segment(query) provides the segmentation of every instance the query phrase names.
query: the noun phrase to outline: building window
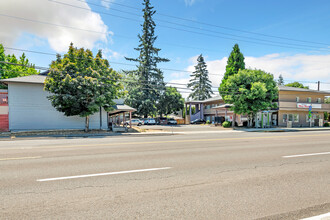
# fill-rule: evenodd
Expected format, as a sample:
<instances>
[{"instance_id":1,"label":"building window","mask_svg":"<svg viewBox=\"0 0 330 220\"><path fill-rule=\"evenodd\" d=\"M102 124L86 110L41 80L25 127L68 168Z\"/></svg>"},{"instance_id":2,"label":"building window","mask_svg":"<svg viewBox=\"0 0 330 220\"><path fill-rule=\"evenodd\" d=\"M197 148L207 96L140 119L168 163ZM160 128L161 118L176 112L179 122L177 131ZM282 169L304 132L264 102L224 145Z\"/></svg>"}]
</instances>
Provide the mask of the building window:
<instances>
[{"instance_id":1,"label":"building window","mask_svg":"<svg viewBox=\"0 0 330 220\"><path fill-rule=\"evenodd\" d=\"M299 102L299 97L296 97L296 102Z\"/></svg>"},{"instance_id":2,"label":"building window","mask_svg":"<svg viewBox=\"0 0 330 220\"><path fill-rule=\"evenodd\" d=\"M321 98L317 98L317 103L321 103Z\"/></svg>"},{"instance_id":3,"label":"building window","mask_svg":"<svg viewBox=\"0 0 330 220\"><path fill-rule=\"evenodd\" d=\"M306 122L309 122L309 114L306 114Z\"/></svg>"},{"instance_id":4,"label":"building window","mask_svg":"<svg viewBox=\"0 0 330 220\"><path fill-rule=\"evenodd\" d=\"M308 97L307 100L308 103L311 103L311 97Z\"/></svg>"},{"instance_id":5,"label":"building window","mask_svg":"<svg viewBox=\"0 0 330 220\"><path fill-rule=\"evenodd\" d=\"M287 114L283 114L283 123L286 123L287 121Z\"/></svg>"},{"instance_id":6,"label":"building window","mask_svg":"<svg viewBox=\"0 0 330 220\"><path fill-rule=\"evenodd\" d=\"M299 122L299 114L295 114L293 115L294 121L295 122Z\"/></svg>"},{"instance_id":7,"label":"building window","mask_svg":"<svg viewBox=\"0 0 330 220\"><path fill-rule=\"evenodd\" d=\"M292 114L288 114L288 121L291 121L292 123L293 119L293 115Z\"/></svg>"}]
</instances>

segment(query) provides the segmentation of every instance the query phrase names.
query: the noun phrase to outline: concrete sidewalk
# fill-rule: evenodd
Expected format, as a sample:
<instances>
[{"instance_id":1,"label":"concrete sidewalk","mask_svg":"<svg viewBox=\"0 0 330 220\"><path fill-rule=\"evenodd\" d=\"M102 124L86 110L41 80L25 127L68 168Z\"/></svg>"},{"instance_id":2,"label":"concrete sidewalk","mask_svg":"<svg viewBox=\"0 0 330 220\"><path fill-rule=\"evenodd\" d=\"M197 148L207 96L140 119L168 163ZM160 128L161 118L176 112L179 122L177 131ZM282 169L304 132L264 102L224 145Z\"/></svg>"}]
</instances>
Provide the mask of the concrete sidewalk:
<instances>
[{"instance_id":1,"label":"concrete sidewalk","mask_svg":"<svg viewBox=\"0 0 330 220\"><path fill-rule=\"evenodd\" d=\"M330 127L316 127L308 128L310 127L298 128L292 128L282 127L279 127L275 128L256 128L238 129L234 129L238 131L253 132L291 132L308 131L330 131Z\"/></svg>"}]
</instances>

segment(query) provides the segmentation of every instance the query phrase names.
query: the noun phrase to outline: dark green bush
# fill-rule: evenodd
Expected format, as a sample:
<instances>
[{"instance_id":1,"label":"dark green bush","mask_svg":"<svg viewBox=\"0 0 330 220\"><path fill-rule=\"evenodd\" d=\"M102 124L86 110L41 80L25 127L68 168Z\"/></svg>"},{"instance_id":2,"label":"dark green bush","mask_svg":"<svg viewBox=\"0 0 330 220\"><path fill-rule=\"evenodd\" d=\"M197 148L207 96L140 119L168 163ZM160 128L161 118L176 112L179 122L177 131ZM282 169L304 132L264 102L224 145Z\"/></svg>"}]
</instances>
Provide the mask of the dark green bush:
<instances>
[{"instance_id":1,"label":"dark green bush","mask_svg":"<svg viewBox=\"0 0 330 220\"><path fill-rule=\"evenodd\" d=\"M324 127L329 127L330 125L327 121L325 124L324 122Z\"/></svg>"},{"instance_id":2,"label":"dark green bush","mask_svg":"<svg viewBox=\"0 0 330 220\"><path fill-rule=\"evenodd\" d=\"M226 121L222 123L222 126L225 128L231 127L231 122Z\"/></svg>"}]
</instances>

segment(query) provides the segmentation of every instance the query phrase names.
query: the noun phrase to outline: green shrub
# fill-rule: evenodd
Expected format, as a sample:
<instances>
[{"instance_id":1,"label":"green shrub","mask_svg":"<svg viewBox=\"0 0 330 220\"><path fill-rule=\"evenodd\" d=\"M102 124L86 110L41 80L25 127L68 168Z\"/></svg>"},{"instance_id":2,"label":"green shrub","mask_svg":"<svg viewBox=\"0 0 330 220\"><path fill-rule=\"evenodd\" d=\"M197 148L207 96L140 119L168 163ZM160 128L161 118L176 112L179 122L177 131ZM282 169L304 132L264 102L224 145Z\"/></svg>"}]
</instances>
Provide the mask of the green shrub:
<instances>
[{"instance_id":1,"label":"green shrub","mask_svg":"<svg viewBox=\"0 0 330 220\"><path fill-rule=\"evenodd\" d=\"M222 126L225 128L231 127L231 122L226 121L222 123Z\"/></svg>"},{"instance_id":2,"label":"green shrub","mask_svg":"<svg viewBox=\"0 0 330 220\"><path fill-rule=\"evenodd\" d=\"M206 124L210 124L210 121L208 120L207 119Z\"/></svg>"},{"instance_id":3,"label":"green shrub","mask_svg":"<svg viewBox=\"0 0 330 220\"><path fill-rule=\"evenodd\" d=\"M324 127L329 127L330 125L327 121L325 124L324 122Z\"/></svg>"}]
</instances>

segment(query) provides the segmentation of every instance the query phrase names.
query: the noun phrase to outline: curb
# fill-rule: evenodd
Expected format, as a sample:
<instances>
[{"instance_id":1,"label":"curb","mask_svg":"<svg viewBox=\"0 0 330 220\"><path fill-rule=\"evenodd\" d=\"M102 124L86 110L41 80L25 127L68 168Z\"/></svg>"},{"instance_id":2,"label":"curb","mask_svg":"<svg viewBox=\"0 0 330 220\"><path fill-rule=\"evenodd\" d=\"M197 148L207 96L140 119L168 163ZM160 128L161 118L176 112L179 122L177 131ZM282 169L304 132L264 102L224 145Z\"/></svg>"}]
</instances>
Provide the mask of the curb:
<instances>
[{"instance_id":1,"label":"curb","mask_svg":"<svg viewBox=\"0 0 330 220\"><path fill-rule=\"evenodd\" d=\"M7 140L26 138L83 138L104 137L118 137L133 136L137 137L142 136L163 136L180 135L180 134L169 132L149 132L151 133L146 132L140 133L135 132L133 133L116 133L96 134L98 133L92 134L83 134L85 133L79 134L38 134L32 135L34 134L23 135L11 134L5 135L1 135L0 133L0 141Z\"/></svg>"},{"instance_id":2,"label":"curb","mask_svg":"<svg viewBox=\"0 0 330 220\"><path fill-rule=\"evenodd\" d=\"M258 129L254 130L243 130L241 131L250 132L297 132L312 131L330 131L330 127L329 129L302 129L304 130L300 129L286 129L270 130L256 130Z\"/></svg>"}]
</instances>

